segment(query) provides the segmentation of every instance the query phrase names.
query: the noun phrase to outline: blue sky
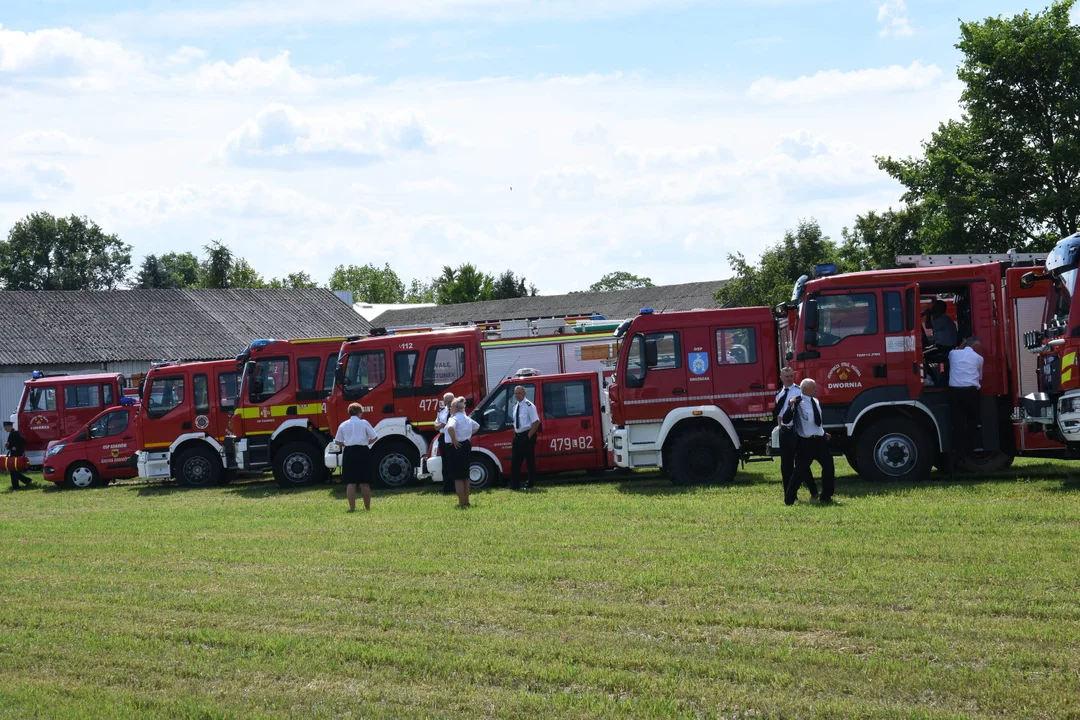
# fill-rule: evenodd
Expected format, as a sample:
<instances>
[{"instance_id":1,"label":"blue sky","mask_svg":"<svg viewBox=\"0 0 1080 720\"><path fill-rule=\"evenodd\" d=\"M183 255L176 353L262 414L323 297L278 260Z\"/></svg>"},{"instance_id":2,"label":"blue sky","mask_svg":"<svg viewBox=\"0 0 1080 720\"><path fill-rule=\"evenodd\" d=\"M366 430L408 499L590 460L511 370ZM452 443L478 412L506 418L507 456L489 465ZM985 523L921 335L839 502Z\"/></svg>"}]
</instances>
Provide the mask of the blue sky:
<instances>
[{"instance_id":1,"label":"blue sky","mask_svg":"<svg viewBox=\"0 0 1080 720\"><path fill-rule=\"evenodd\" d=\"M958 20L1022 11L1024 4L999 0L770 0L619 0L470 0L151 3L53 1L0 3L0 229L33 210L87 214L134 245L137 262L145 253L197 249L220 237L268 277L303 269L324 281L336 263L388 262L406 279L433 276L442 265L470 261L493 273L511 267L548 293L582 288L610 270L626 269L664 283L723 278L729 251L755 255L801 218L816 217L834 238L857 214L898 204L900 188L874 168L873 155L912 154L939 122L957 114Z\"/></svg>"}]
</instances>

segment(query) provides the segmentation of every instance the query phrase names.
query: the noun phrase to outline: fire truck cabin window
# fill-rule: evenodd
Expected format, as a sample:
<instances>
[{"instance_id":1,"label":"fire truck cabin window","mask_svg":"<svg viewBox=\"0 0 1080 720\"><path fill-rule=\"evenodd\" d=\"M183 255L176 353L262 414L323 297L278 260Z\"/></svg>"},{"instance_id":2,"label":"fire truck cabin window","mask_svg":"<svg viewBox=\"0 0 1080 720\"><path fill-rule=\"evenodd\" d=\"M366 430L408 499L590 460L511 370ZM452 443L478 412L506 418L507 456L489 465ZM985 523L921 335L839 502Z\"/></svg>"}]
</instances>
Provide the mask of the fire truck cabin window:
<instances>
[{"instance_id":1,"label":"fire truck cabin window","mask_svg":"<svg viewBox=\"0 0 1080 720\"><path fill-rule=\"evenodd\" d=\"M892 334L904 332L904 316L903 305L900 292L896 291L888 291L883 294L883 298L885 319L885 334Z\"/></svg>"},{"instance_id":2,"label":"fire truck cabin window","mask_svg":"<svg viewBox=\"0 0 1080 720\"><path fill-rule=\"evenodd\" d=\"M583 380L548 383L543 386L543 402L544 418L555 419L581 417L588 417L592 415L592 409L590 393L590 382Z\"/></svg>"},{"instance_id":3,"label":"fire truck cabin window","mask_svg":"<svg viewBox=\"0 0 1080 720\"><path fill-rule=\"evenodd\" d=\"M632 387L641 382L644 378L645 373L644 364L644 339L642 335L635 335L632 339L628 349L626 373L628 385Z\"/></svg>"},{"instance_id":4,"label":"fire truck cabin window","mask_svg":"<svg viewBox=\"0 0 1080 720\"><path fill-rule=\"evenodd\" d=\"M249 392L253 402L263 402L284 389L289 383L289 364L287 359L283 358L261 360L256 363L256 371Z\"/></svg>"},{"instance_id":5,"label":"fire truck cabin window","mask_svg":"<svg viewBox=\"0 0 1080 720\"><path fill-rule=\"evenodd\" d=\"M127 429L129 421L129 414L127 409L110 412L101 416L91 424L88 434L89 439L96 439L117 436L124 432Z\"/></svg>"},{"instance_id":6,"label":"fire truck cabin window","mask_svg":"<svg viewBox=\"0 0 1080 720\"><path fill-rule=\"evenodd\" d=\"M78 408L89 408L100 407L99 388L99 384L89 384L87 385L81 385L67 386L65 389L65 405L67 409Z\"/></svg>"},{"instance_id":7,"label":"fire truck cabin window","mask_svg":"<svg viewBox=\"0 0 1080 720\"><path fill-rule=\"evenodd\" d=\"M298 374L299 380L299 390L302 392L308 392L318 390L318 377L321 364L321 359L316 357L314 358L302 358L297 361Z\"/></svg>"},{"instance_id":8,"label":"fire truck cabin window","mask_svg":"<svg viewBox=\"0 0 1080 720\"><path fill-rule=\"evenodd\" d=\"M101 387L104 407L109 407L114 404L113 387L108 384L103 384Z\"/></svg>"},{"instance_id":9,"label":"fire truck cabin window","mask_svg":"<svg viewBox=\"0 0 1080 720\"><path fill-rule=\"evenodd\" d=\"M56 411L56 393L55 388L51 387L42 388L32 388L28 391L26 402L23 409L26 412Z\"/></svg>"},{"instance_id":10,"label":"fire truck cabin window","mask_svg":"<svg viewBox=\"0 0 1080 720\"><path fill-rule=\"evenodd\" d=\"M516 384L507 383L500 386L480 404L472 416L481 426L481 430L485 432L496 432L513 427L513 414L516 410L517 404L513 391ZM523 384L526 391L526 399L535 402L535 384Z\"/></svg>"},{"instance_id":11,"label":"fire truck cabin window","mask_svg":"<svg viewBox=\"0 0 1080 720\"><path fill-rule=\"evenodd\" d=\"M414 386L416 370L419 357L419 353L415 351L406 351L394 353L395 388L411 388Z\"/></svg>"},{"instance_id":12,"label":"fire truck cabin window","mask_svg":"<svg viewBox=\"0 0 1080 720\"><path fill-rule=\"evenodd\" d=\"M756 332L754 328L719 329L716 334L717 346L717 364L730 365L752 364L756 362Z\"/></svg>"},{"instance_id":13,"label":"fire truck cabin window","mask_svg":"<svg viewBox=\"0 0 1080 720\"><path fill-rule=\"evenodd\" d=\"M386 379L385 351L356 352L348 356L345 375L345 392L349 394L364 393L378 386Z\"/></svg>"},{"instance_id":14,"label":"fire truck cabin window","mask_svg":"<svg viewBox=\"0 0 1080 720\"><path fill-rule=\"evenodd\" d=\"M837 295L823 295L818 297L817 304L819 319L817 347L825 347L835 345L848 337L877 334L878 329L878 318L877 299L875 293L856 293Z\"/></svg>"},{"instance_id":15,"label":"fire truck cabin window","mask_svg":"<svg viewBox=\"0 0 1080 720\"><path fill-rule=\"evenodd\" d=\"M238 391L237 385L238 381L238 373L234 372L228 372L226 373L220 373L218 377L219 395L219 404L222 409L230 411L235 408Z\"/></svg>"},{"instance_id":16,"label":"fire truck cabin window","mask_svg":"<svg viewBox=\"0 0 1080 720\"><path fill-rule=\"evenodd\" d=\"M454 345L428 349L426 357L422 385L427 387L451 385L463 376L465 371L465 351L463 345Z\"/></svg>"},{"instance_id":17,"label":"fire truck cabin window","mask_svg":"<svg viewBox=\"0 0 1080 720\"><path fill-rule=\"evenodd\" d=\"M203 415L208 413L210 409L208 376L204 374L194 375L193 382L194 409L197 414Z\"/></svg>"},{"instance_id":18,"label":"fire truck cabin window","mask_svg":"<svg viewBox=\"0 0 1080 720\"><path fill-rule=\"evenodd\" d=\"M670 332L652 333L646 337L646 345L653 343L656 348L656 363L649 365L649 370L675 369L680 367L679 334Z\"/></svg>"},{"instance_id":19,"label":"fire truck cabin window","mask_svg":"<svg viewBox=\"0 0 1080 720\"><path fill-rule=\"evenodd\" d=\"M180 405L184 400L184 377L163 377L155 378L150 387L148 402L148 416L153 417L161 417Z\"/></svg>"},{"instance_id":20,"label":"fire truck cabin window","mask_svg":"<svg viewBox=\"0 0 1080 720\"><path fill-rule=\"evenodd\" d=\"M328 394L332 392L335 384L335 373L338 357L338 352L329 355L326 365L323 381L323 391Z\"/></svg>"}]
</instances>

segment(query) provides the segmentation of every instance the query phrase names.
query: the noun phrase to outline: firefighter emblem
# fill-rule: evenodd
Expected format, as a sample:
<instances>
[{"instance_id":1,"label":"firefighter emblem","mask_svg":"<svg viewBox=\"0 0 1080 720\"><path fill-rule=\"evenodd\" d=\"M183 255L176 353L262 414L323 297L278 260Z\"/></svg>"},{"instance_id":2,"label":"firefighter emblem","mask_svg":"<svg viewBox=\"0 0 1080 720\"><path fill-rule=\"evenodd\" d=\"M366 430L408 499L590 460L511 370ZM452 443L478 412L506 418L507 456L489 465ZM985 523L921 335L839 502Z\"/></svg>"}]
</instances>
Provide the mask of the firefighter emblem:
<instances>
[{"instance_id":1,"label":"firefighter emblem","mask_svg":"<svg viewBox=\"0 0 1080 720\"><path fill-rule=\"evenodd\" d=\"M195 419L195 427L201 430L205 430L209 425L209 420L208 416L204 415L198 415Z\"/></svg>"},{"instance_id":2,"label":"firefighter emblem","mask_svg":"<svg viewBox=\"0 0 1080 720\"><path fill-rule=\"evenodd\" d=\"M833 366L829 371L827 377L827 389L854 389L863 387L861 380L861 370L855 366L848 362L844 361Z\"/></svg>"},{"instance_id":3,"label":"firefighter emblem","mask_svg":"<svg viewBox=\"0 0 1080 720\"><path fill-rule=\"evenodd\" d=\"M271 416L271 410L269 406L264 406L260 408L259 413L261 419L269 419Z\"/></svg>"},{"instance_id":4,"label":"firefighter emblem","mask_svg":"<svg viewBox=\"0 0 1080 720\"><path fill-rule=\"evenodd\" d=\"M696 375L702 375L708 372L708 352L693 352L688 354L688 365L691 372Z\"/></svg>"},{"instance_id":5,"label":"firefighter emblem","mask_svg":"<svg viewBox=\"0 0 1080 720\"><path fill-rule=\"evenodd\" d=\"M115 448L111 450L111 455L114 459L119 458L119 449Z\"/></svg>"}]
</instances>

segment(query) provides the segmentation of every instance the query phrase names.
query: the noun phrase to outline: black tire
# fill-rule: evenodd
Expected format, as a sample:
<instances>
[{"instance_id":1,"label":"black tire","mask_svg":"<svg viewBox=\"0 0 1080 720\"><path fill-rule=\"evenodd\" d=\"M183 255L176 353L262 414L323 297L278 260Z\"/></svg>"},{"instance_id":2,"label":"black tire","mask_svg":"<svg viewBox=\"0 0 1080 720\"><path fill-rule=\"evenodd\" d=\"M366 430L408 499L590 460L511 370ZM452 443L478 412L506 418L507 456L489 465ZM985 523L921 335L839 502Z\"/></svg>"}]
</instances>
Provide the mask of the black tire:
<instances>
[{"instance_id":1,"label":"black tire","mask_svg":"<svg viewBox=\"0 0 1080 720\"><path fill-rule=\"evenodd\" d=\"M373 468L376 481L380 487L394 489L406 487L413 482L420 459L416 449L401 442L390 442L374 449Z\"/></svg>"},{"instance_id":2,"label":"black tire","mask_svg":"<svg viewBox=\"0 0 1080 720\"><path fill-rule=\"evenodd\" d=\"M978 451L962 459L960 463L960 469L966 472L983 475L1002 471L1011 466L1014 459L1012 455L1004 452L988 452Z\"/></svg>"},{"instance_id":3,"label":"black tire","mask_svg":"<svg viewBox=\"0 0 1080 720\"><path fill-rule=\"evenodd\" d=\"M850 466L857 475L859 474L859 466L857 454L857 445L853 442L849 441L845 446L844 452L844 456Z\"/></svg>"},{"instance_id":4,"label":"black tire","mask_svg":"<svg viewBox=\"0 0 1080 720\"><path fill-rule=\"evenodd\" d=\"M934 460L934 468L944 474L948 474L952 472L952 463L950 455L947 453L936 453Z\"/></svg>"},{"instance_id":5,"label":"black tire","mask_svg":"<svg viewBox=\"0 0 1080 720\"><path fill-rule=\"evenodd\" d=\"M182 451L173 462L172 474L178 483L186 487L212 487L218 485L224 472L219 455L206 445L199 445Z\"/></svg>"},{"instance_id":6,"label":"black tire","mask_svg":"<svg viewBox=\"0 0 1080 720\"><path fill-rule=\"evenodd\" d=\"M493 462L488 457L476 452L471 453L469 471L470 486L471 490L481 490L497 486L501 478Z\"/></svg>"},{"instance_id":7,"label":"black tire","mask_svg":"<svg viewBox=\"0 0 1080 720\"><path fill-rule=\"evenodd\" d=\"M286 444L278 449L273 455L272 466L273 475L279 486L285 489L312 485L324 481L326 474L323 454L313 443L302 441L295 441Z\"/></svg>"},{"instance_id":8,"label":"black tire","mask_svg":"<svg viewBox=\"0 0 1080 720\"><path fill-rule=\"evenodd\" d=\"M72 489L86 489L98 486L100 483L100 476L95 467L90 462L79 461L69 466L65 474L65 487Z\"/></svg>"},{"instance_id":9,"label":"black tire","mask_svg":"<svg viewBox=\"0 0 1080 720\"><path fill-rule=\"evenodd\" d=\"M882 418L874 422L856 437L856 457L860 476L874 482L911 481L921 481L930 473L934 460L934 447L928 434L912 419L900 416Z\"/></svg>"},{"instance_id":10,"label":"black tire","mask_svg":"<svg viewBox=\"0 0 1080 720\"><path fill-rule=\"evenodd\" d=\"M671 446L671 451L666 455L671 459L670 477L675 485L713 484L732 481L737 471L738 459L733 445L728 437L719 429L714 430L698 428L686 432L677 437Z\"/></svg>"}]
</instances>

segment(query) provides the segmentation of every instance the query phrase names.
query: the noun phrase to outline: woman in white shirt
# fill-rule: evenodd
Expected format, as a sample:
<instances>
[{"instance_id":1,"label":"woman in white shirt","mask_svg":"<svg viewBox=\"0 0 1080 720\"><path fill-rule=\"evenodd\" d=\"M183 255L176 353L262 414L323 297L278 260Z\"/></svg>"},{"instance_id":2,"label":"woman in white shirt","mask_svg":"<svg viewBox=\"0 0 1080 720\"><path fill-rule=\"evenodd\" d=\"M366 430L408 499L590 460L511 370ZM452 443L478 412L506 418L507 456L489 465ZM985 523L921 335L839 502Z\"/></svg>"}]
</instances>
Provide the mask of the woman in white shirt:
<instances>
[{"instance_id":1,"label":"woman in white shirt","mask_svg":"<svg viewBox=\"0 0 1080 720\"><path fill-rule=\"evenodd\" d=\"M342 476L347 484L347 498L349 505L349 512L355 512L356 498L356 485L360 485L365 510L370 510L371 493L369 476L371 472L370 445L377 440L377 435L370 423L362 418L362 408L360 404L354 403L348 407L350 418L339 426L334 442L343 449Z\"/></svg>"},{"instance_id":2,"label":"woman in white shirt","mask_svg":"<svg viewBox=\"0 0 1080 720\"><path fill-rule=\"evenodd\" d=\"M446 428L451 413L450 408L455 397L453 393L446 393L443 397L442 406L437 415L434 427L439 434L438 440L440 456L446 457L447 449L450 443ZM450 494L455 491L453 479L445 472L443 473L442 494Z\"/></svg>"},{"instance_id":3,"label":"woman in white shirt","mask_svg":"<svg viewBox=\"0 0 1080 720\"><path fill-rule=\"evenodd\" d=\"M457 396L451 404L451 416L447 423L447 432L450 443L446 447L449 452L448 456L444 456L443 465L444 474L449 472L454 481L460 507L470 507L469 498L470 487L469 470L471 462L471 437L480 425L465 414L465 399Z\"/></svg>"}]
</instances>

